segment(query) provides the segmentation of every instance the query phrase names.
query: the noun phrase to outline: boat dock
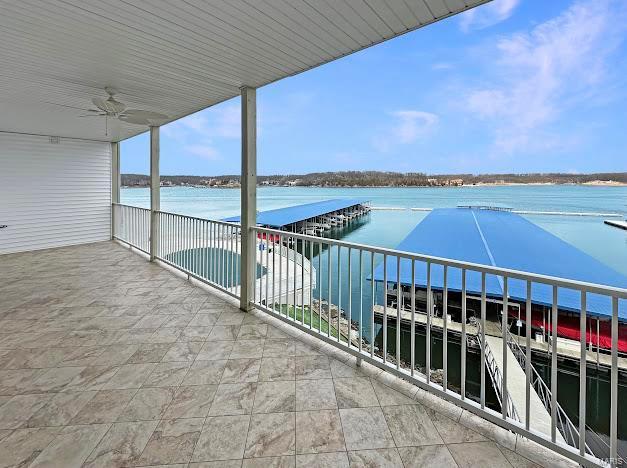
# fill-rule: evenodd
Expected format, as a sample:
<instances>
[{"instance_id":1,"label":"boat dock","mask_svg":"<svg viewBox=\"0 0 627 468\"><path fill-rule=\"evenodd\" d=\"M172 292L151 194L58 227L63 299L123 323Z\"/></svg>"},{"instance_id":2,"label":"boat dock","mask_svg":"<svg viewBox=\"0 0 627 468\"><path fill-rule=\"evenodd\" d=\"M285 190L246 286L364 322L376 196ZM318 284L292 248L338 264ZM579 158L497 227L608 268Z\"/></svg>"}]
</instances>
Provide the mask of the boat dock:
<instances>
[{"instance_id":1,"label":"boat dock","mask_svg":"<svg viewBox=\"0 0 627 468\"><path fill-rule=\"evenodd\" d=\"M367 201L359 199L332 199L323 201L298 205L265 211L257 213L257 224L263 227L283 230L289 232L312 235L320 235L325 231L337 227L341 227L356 219L369 213L371 209ZM240 215L223 219L223 221L240 223Z\"/></svg>"}]
</instances>

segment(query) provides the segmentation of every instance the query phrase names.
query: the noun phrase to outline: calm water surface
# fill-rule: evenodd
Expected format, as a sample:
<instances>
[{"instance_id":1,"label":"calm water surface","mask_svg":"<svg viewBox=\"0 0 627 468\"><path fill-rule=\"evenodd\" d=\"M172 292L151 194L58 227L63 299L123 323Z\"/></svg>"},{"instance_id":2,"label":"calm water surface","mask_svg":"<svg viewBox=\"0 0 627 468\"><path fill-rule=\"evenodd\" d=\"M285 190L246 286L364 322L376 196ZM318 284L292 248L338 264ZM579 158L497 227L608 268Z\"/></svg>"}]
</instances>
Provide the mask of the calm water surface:
<instances>
[{"instance_id":1,"label":"calm water surface","mask_svg":"<svg viewBox=\"0 0 627 468\"><path fill-rule=\"evenodd\" d=\"M454 207L459 203L471 201L496 202L507 204L515 209L540 211L611 212L627 215L627 187L567 186L476 186L449 188L352 188L259 187L258 192L258 210L264 210L334 198L363 198L370 201L373 206L416 207ZM627 275L627 232L603 224L603 218L536 215L527 218L622 273ZM161 191L161 205L163 210L188 215L217 219L238 214L240 204L239 189L221 189L178 187L163 187ZM373 211L369 222L346 234L344 240L393 248L427 215L423 212L399 211ZM149 189L122 189L122 203L149 208Z\"/></svg>"}]
</instances>

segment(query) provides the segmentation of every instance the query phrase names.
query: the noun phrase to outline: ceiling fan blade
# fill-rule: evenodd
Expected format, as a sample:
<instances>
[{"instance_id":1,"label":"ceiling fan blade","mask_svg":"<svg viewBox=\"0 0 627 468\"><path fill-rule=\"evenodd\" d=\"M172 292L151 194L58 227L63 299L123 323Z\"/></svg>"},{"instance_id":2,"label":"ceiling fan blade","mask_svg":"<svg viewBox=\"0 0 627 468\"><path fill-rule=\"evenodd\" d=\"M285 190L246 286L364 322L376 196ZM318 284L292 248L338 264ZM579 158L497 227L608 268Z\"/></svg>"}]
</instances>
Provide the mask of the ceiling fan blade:
<instances>
[{"instance_id":1,"label":"ceiling fan blade","mask_svg":"<svg viewBox=\"0 0 627 468\"><path fill-rule=\"evenodd\" d=\"M96 113L93 113L89 114L80 115L77 117L99 117L106 116L106 114L105 113L101 113L95 114Z\"/></svg>"},{"instance_id":2,"label":"ceiling fan blade","mask_svg":"<svg viewBox=\"0 0 627 468\"><path fill-rule=\"evenodd\" d=\"M151 125L168 119L167 115L154 112L136 109L130 109L118 116L119 120L123 121L127 123L135 124L140 125Z\"/></svg>"},{"instance_id":3,"label":"ceiling fan blade","mask_svg":"<svg viewBox=\"0 0 627 468\"><path fill-rule=\"evenodd\" d=\"M119 120L127 123L139 125L149 125L151 124L150 120L140 116L128 115L123 114L119 116L118 117Z\"/></svg>"},{"instance_id":4,"label":"ceiling fan blade","mask_svg":"<svg viewBox=\"0 0 627 468\"><path fill-rule=\"evenodd\" d=\"M106 100L102 98L92 98L92 103L99 109L103 111L106 111Z\"/></svg>"},{"instance_id":5,"label":"ceiling fan blade","mask_svg":"<svg viewBox=\"0 0 627 468\"><path fill-rule=\"evenodd\" d=\"M110 114L117 114L121 113L126 109L126 105L116 100L111 96L107 99L97 98L92 98L92 103L99 109Z\"/></svg>"}]
</instances>

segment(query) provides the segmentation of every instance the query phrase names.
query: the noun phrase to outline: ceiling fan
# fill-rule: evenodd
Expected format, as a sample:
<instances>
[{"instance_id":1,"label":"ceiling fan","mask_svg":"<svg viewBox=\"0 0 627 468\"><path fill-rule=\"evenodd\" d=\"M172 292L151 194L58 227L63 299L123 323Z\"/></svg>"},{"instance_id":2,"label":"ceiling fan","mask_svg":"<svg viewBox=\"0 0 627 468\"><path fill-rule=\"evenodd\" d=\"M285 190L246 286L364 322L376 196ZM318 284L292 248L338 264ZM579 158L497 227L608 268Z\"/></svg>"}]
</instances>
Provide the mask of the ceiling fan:
<instances>
[{"instance_id":1,"label":"ceiling fan","mask_svg":"<svg viewBox=\"0 0 627 468\"><path fill-rule=\"evenodd\" d=\"M105 117L105 134L108 135L109 128L108 119L111 118L117 119L123 122L138 125L145 125L149 126L158 124L160 121L164 121L168 119L168 115L150 111L138 109L127 109L125 104L115 99L116 89L109 87L105 87L104 90L108 96L107 98L92 98L92 102L97 109L80 109L87 113L78 117ZM67 108L72 106L63 106Z\"/></svg>"}]
</instances>

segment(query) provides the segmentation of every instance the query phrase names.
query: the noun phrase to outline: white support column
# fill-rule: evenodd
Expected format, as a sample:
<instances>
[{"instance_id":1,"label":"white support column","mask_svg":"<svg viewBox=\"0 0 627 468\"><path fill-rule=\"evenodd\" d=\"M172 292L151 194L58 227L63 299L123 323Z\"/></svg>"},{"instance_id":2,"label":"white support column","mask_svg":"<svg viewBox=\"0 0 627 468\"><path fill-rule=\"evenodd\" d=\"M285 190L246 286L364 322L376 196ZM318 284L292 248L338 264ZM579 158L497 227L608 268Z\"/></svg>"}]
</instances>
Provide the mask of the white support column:
<instances>
[{"instance_id":1,"label":"white support column","mask_svg":"<svg viewBox=\"0 0 627 468\"><path fill-rule=\"evenodd\" d=\"M150 126L150 193L151 205L150 228L150 260L154 261L157 251L158 239L157 212L160 208L160 186L159 155L160 151L159 144L159 126Z\"/></svg>"},{"instance_id":2,"label":"white support column","mask_svg":"<svg viewBox=\"0 0 627 468\"><path fill-rule=\"evenodd\" d=\"M111 204L120 203L120 165L119 142L111 142ZM115 209L112 205L111 210L111 238L113 239L115 232L115 225L116 221L115 216Z\"/></svg>"},{"instance_id":3,"label":"white support column","mask_svg":"<svg viewBox=\"0 0 627 468\"><path fill-rule=\"evenodd\" d=\"M250 231L256 224L256 192L257 178L256 155L256 88L242 87L241 92L241 106L242 152L241 161L242 165L241 174L241 280L240 309L247 311L252 310L256 275L256 242L255 233Z\"/></svg>"}]
</instances>

